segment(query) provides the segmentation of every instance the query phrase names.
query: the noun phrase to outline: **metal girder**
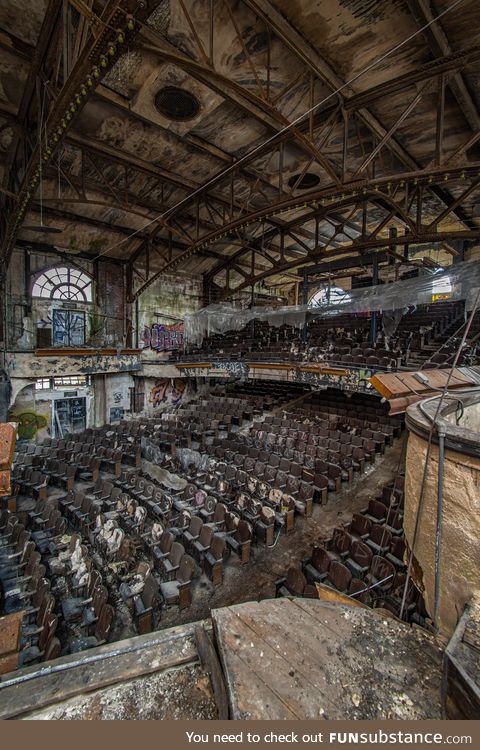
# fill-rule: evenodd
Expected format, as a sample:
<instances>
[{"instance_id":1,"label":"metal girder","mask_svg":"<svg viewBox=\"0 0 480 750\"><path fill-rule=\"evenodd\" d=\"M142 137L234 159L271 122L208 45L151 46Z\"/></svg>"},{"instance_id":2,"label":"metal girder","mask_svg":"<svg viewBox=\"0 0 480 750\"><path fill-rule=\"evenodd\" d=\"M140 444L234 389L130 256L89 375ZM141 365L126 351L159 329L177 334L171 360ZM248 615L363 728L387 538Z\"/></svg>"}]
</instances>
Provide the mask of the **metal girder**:
<instances>
[{"instance_id":1,"label":"metal girder","mask_svg":"<svg viewBox=\"0 0 480 750\"><path fill-rule=\"evenodd\" d=\"M362 233L350 242L343 242L340 247L334 247L331 240L324 243L314 243L312 247L305 246L308 252L302 259L288 259L283 252L277 262L273 261L270 270L251 274L247 279L242 278L237 286L230 286L230 275L227 276L227 285L222 294L222 299L255 284L269 276L276 276L294 267L304 266L302 273L308 273L310 268L303 265L319 260L338 257L382 248L389 255L403 262L406 258L396 252L396 245L407 246L406 252L408 257L408 246L421 245L457 240L480 239L480 228L465 231L458 220L452 217L457 208L468 201L474 200L472 196L480 191L479 169L468 174L462 172L448 184L458 195L449 208L444 208L440 202L433 208L428 194L419 183L414 186L404 182L403 187L397 189L395 195L387 194L384 186L377 185L375 190L365 192L356 190L333 203L328 199L319 199L308 204L308 213L303 212L290 221L290 226L310 220L315 215L324 221L329 219L330 211L338 217L339 212L351 207L350 217L359 213L368 214L371 207L371 216L368 223L363 222ZM231 259L226 259L223 264L216 266L216 273L231 268ZM334 240L342 233L342 225L333 235ZM215 273L211 273L210 279L215 282ZM403 234L397 233L400 226ZM403 224L397 218L402 216ZM240 250L235 257L242 255ZM413 186L415 190L411 199Z\"/></svg>"},{"instance_id":2,"label":"metal girder","mask_svg":"<svg viewBox=\"0 0 480 750\"><path fill-rule=\"evenodd\" d=\"M300 225L311 220L316 214L322 218L328 215L330 208L335 212L363 201L375 202L375 211L381 205L389 207L391 214L389 221L396 223L402 222L412 233L417 229L421 233L422 229L418 222L418 217L407 213L404 202L392 197L393 190L403 189L408 185L410 193L420 185L424 188L423 200L425 201L425 195L434 189L443 190L466 179L475 181L479 171L480 163L465 170L461 169L449 174L438 168L409 175L400 175L396 178L388 177L373 181L369 180L360 180L348 186L344 192L328 190L312 191L303 199L295 197L272 204L235 219L222 227L215 232L201 238L197 243L193 243L187 251L177 258L173 258L154 274L148 283L133 293L133 299L163 273L168 270L174 270L199 250L210 246L232 232L260 222L267 218L290 212L295 209L310 208L306 219L303 215L291 222L289 226ZM461 206L461 201L451 199L448 211L457 211ZM474 226L469 231L480 238L480 227ZM420 206L420 198L415 204Z\"/></svg>"},{"instance_id":3,"label":"metal girder","mask_svg":"<svg viewBox=\"0 0 480 750\"><path fill-rule=\"evenodd\" d=\"M394 243L401 245L414 245L453 240L467 240L478 239L478 233L467 230L461 230L456 232L424 233L398 237ZM326 257L337 258L344 254L353 253L371 250L388 248L389 242L388 238L372 240L359 240L344 246L341 251L337 249L328 253L322 252L323 248L317 250L303 262L321 260ZM261 281L273 275L280 275L293 268L298 268L299 264L298 259L294 261L286 261L273 270L269 270L244 279L237 287L224 289L220 296L220 300L226 299L232 295L249 288ZM299 268L300 274L303 269ZM308 272L308 266L305 270Z\"/></svg>"},{"instance_id":4,"label":"metal girder","mask_svg":"<svg viewBox=\"0 0 480 750\"><path fill-rule=\"evenodd\" d=\"M41 178L43 169L47 166L73 121L88 100L89 92L116 56L121 45L134 31L135 26L149 11L149 2L145 0L140 4L135 0L107 0L99 16L94 15L84 3L80 12L89 15L89 26L84 25L81 15L77 30L60 15L61 5L68 18L72 11L71 5L51 0L46 13L19 112L19 123L24 127L21 150L17 139L12 150L6 178L8 188L19 197L14 201L8 195L2 194L1 227L2 241L1 256L4 267L8 264L18 231ZM127 21L128 14L137 12L137 20ZM58 44L50 43L54 37L58 39Z\"/></svg>"},{"instance_id":5,"label":"metal girder","mask_svg":"<svg viewBox=\"0 0 480 750\"><path fill-rule=\"evenodd\" d=\"M352 111L350 117L358 117L372 135L372 142L366 151L357 132L357 140L350 134L340 111L330 110L334 117L338 114L337 126L341 125L342 142L338 144L338 152L344 156L340 177L342 190L351 190L358 187L368 190L372 183L372 175L379 172L376 161L381 160L386 150L393 156L389 166L379 162L383 175L380 181L395 180L432 176L431 169L419 164L396 138L398 130L424 96L430 95L447 70L457 70L463 61L479 59L479 49L470 50L470 57L456 59L450 52L437 68L435 62L424 69L383 84L372 91L355 94L311 46L267 0L243 0L263 20L267 28L281 40L305 65L311 73L335 91L334 96L340 98L344 110ZM268 97L262 89L262 84L257 80L258 95L234 85L203 59L195 60L183 53L150 30L143 29L142 35L156 44L157 53L174 63L224 96L242 104L252 114L271 127L271 108L266 107ZM261 197L257 196L236 218L233 212L216 231L200 235L186 253L171 260L148 281L149 285L162 273L176 268L193 254L211 245L234 230L266 217L270 217L286 205L285 201L268 201L268 206L262 205ZM396 93L408 86L415 86L421 80L423 85L397 120L387 129L366 109L365 103L383 95L391 82L391 92ZM264 148L242 157L203 185L203 194L222 184L227 174L233 175L232 181L235 185L235 169L242 168L256 160L260 154L279 148L279 173L271 178L273 184L282 192L281 145L274 140ZM433 176L425 189L442 201L449 210L455 210L458 217L470 230L475 231L476 225L448 193L445 185L437 185ZM430 163L440 167L452 154L444 154L442 129L438 128L440 133ZM306 121L296 126L293 137L298 139L298 132L310 130L310 138L315 137L315 128L319 123ZM177 210L187 208L190 200L187 196L177 207L166 213L166 219L172 218ZM354 161L352 149L359 141L364 155ZM305 191L305 202L317 197L316 191ZM292 134L288 126L280 139L291 138ZM339 187L335 179L328 188L338 193ZM333 159L332 164L338 172L338 159ZM133 292L136 297L145 286ZM443 122L443 113L436 118Z\"/></svg>"},{"instance_id":6,"label":"metal girder","mask_svg":"<svg viewBox=\"0 0 480 750\"><path fill-rule=\"evenodd\" d=\"M375 257L377 263L383 263L388 261L390 255L381 251L374 253L358 254L345 258L333 260L302 268L301 272L305 278L317 274L323 274L365 266L366 267L371 266ZM312 285L318 285L318 281L308 283Z\"/></svg>"},{"instance_id":7,"label":"metal girder","mask_svg":"<svg viewBox=\"0 0 480 750\"><path fill-rule=\"evenodd\" d=\"M437 58L450 55L452 51L447 37L440 21L435 21L429 0L408 0L408 7L421 28L430 24L423 32L432 51ZM477 107L466 85L461 72L454 71L448 81L449 86L458 103L460 108L472 130L476 133L480 128L480 115Z\"/></svg>"}]
</instances>

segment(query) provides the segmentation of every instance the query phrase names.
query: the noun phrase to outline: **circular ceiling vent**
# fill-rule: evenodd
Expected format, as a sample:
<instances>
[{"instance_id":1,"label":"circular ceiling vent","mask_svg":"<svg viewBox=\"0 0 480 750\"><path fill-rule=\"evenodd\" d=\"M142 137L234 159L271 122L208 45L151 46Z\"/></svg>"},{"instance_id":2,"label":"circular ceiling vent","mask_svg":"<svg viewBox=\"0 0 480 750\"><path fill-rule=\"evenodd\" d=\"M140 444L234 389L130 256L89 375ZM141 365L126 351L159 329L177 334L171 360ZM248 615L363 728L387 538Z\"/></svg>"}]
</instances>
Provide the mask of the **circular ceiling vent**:
<instances>
[{"instance_id":1,"label":"circular ceiling vent","mask_svg":"<svg viewBox=\"0 0 480 750\"><path fill-rule=\"evenodd\" d=\"M288 180L288 184L292 189L296 184L296 189L311 189L317 186L320 182L320 177L316 174L307 172L300 178L299 174L294 175Z\"/></svg>"},{"instance_id":2,"label":"circular ceiling vent","mask_svg":"<svg viewBox=\"0 0 480 750\"><path fill-rule=\"evenodd\" d=\"M157 94L155 98L155 105L159 112L164 116L172 120L182 121L193 119L198 113L200 109L200 105L198 100L190 91L174 86L169 86L161 89Z\"/></svg>"}]
</instances>

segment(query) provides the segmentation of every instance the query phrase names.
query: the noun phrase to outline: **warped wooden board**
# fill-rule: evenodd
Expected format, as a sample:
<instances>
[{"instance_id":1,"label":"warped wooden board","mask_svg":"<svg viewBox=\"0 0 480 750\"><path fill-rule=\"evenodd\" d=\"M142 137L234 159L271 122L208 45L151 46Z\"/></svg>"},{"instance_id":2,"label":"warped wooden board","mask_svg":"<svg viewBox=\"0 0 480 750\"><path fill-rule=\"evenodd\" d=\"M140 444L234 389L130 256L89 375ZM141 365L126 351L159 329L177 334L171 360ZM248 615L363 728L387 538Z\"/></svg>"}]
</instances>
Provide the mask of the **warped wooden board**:
<instances>
[{"instance_id":1,"label":"warped wooden board","mask_svg":"<svg viewBox=\"0 0 480 750\"><path fill-rule=\"evenodd\" d=\"M430 637L419 630L378 615L372 610L301 598L281 598L237 605L213 611L212 616L215 638L225 675L232 719L384 719L388 718L421 719L441 717L440 694L442 667L441 653Z\"/></svg>"},{"instance_id":2,"label":"warped wooden board","mask_svg":"<svg viewBox=\"0 0 480 750\"><path fill-rule=\"evenodd\" d=\"M62 702L69 698L141 676L198 661L198 653L195 642L194 624L188 624L127 639L38 665L11 673L0 678L0 719L13 718L43 707Z\"/></svg>"},{"instance_id":3,"label":"warped wooden board","mask_svg":"<svg viewBox=\"0 0 480 750\"><path fill-rule=\"evenodd\" d=\"M432 392L432 388L427 384L419 382L415 376L418 371L380 373L373 376L368 380L382 396L389 400L401 397L413 396L420 394L422 398ZM456 388L477 385L480 378L480 368L455 368L449 383L449 388ZM433 388L444 388L451 369L446 369L428 369L422 370L422 375L427 377Z\"/></svg>"}]
</instances>

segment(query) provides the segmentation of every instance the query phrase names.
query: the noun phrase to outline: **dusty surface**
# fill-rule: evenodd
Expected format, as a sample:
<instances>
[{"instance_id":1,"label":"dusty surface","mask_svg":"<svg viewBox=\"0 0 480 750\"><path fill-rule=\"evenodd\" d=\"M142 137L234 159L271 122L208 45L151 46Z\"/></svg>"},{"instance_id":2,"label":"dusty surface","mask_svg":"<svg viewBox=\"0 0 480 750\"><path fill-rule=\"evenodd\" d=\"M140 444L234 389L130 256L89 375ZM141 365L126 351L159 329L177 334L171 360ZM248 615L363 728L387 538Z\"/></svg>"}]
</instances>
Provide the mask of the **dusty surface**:
<instances>
[{"instance_id":1,"label":"dusty surface","mask_svg":"<svg viewBox=\"0 0 480 750\"><path fill-rule=\"evenodd\" d=\"M119 720L198 719L217 719L216 708L208 677L199 666L187 666L140 678L75 698L41 711L35 712L26 717L27 720Z\"/></svg>"},{"instance_id":2,"label":"dusty surface","mask_svg":"<svg viewBox=\"0 0 480 750\"><path fill-rule=\"evenodd\" d=\"M374 611L300 598L247 603L214 612L213 617L218 646L226 674L230 701L235 719L384 719L413 720L441 718L442 652L431 636L419 629L383 616Z\"/></svg>"}]
</instances>

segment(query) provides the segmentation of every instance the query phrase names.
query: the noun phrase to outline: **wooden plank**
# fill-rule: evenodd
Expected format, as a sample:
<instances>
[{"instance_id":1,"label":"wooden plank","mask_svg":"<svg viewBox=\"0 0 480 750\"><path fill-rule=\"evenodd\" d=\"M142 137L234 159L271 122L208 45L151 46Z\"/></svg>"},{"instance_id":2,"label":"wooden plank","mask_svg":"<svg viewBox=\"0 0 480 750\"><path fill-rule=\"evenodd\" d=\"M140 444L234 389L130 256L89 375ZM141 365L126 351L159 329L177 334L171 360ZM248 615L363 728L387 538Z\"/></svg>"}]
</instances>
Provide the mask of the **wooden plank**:
<instances>
[{"instance_id":1,"label":"wooden plank","mask_svg":"<svg viewBox=\"0 0 480 750\"><path fill-rule=\"evenodd\" d=\"M428 378L429 383L422 383L415 378L416 371L389 373L378 373L368 380L381 395L389 400L421 394L423 397L432 393L432 387L444 389L451 369L429 369L422 370L422 374ZM476 385L475 380L462 368L455 368L452 373L449 384L449 388L455 388ZM479 368L471 368L477 372Z\"/></svg>"},{"instance_id":2,"label":"wooden plank","mask_svg":"<svg viewBox=\"0 0 480 750\"><path fill-rule=\"evenodd\" d=\"M216 702L219 720L229 720L229 711L227 691L223 675L213 643L209 635L206 631L203 625L198 625L195 629L195 641L202 665L209 675Z\"/></svg>"},{"instance_id":3,"label":"wooden plank","mask_svg":"<svg viewBox=\"0 0 480 750\"><path fill-rule=\"evenodd\" d=\"M330 648L333 632L307 611L296 606L296 600L282 599L278 606L270 606L262 611L241 609L236 614L255 634L265 655L265 643L285 662L285 669L279 673L277 664L275 672L270 671L270 663L265 664L265 678L276 682L281 679L289 696L290 706L296 715L308 719L319 719L324 713L331 713L344 703L343 689L340 693L331 682L329 677L336 658ZM317 609L321 610L321 603L316 601Z\"/></svg>"},{"instance_id":4,"label":"wooden plank","mask_svg":"<svg viewBox=\"0 0 480 750\"><path fill-rule=\"evenodd\" d=\"M423 633L366 608L358 608L304 598L282 598L238 605L212 613L215 635L226 677L233 718L265 719L298 717L310 719L440 718L441 656L432 639ZM409 698L411 709L405 709L405 695Z\"/></svg>"},{"instance_id":5,"label":"wooden plank","mask_svg":"<svg viewBox=\"0 0 480 750\"><path fill-rule=\"evenodd\" d=\"M283 699L272 690L250 665L251 661L244 659L234 640L241 641L242 635L236 632L229 632L229 626L234 624L234 615L228 610L219 610L212 613L215 636L224 670L229 696L231 718L236 720L264 718L283 720L295 720L300 717L293 713ZM219 621L218 612L222 613Z\"/></svg>"},{"instance_id":6,"label":"wooden plank","mask_svg":"<svg viewBox=\"0 0 480 750\"><path fill-rule=\"evenodd\" d=\"M363 608L367 608L367 605L356 599L348 596L321 583L316 582L315 586L316 586L318 597L321 601L327 601L340 603L345 605Z\"/></svg>"},{"instance_id":7,"label":"wooden plank","mask_svg":"<svg viewBox=\"0 0 480 750\"><path fill-rule=\"evenodd\" d=\"M4 676L0 681L0 720L22 715L30 711L63 701L76 695L87 693L107 686L198 660L198 654L195 642L193 625L183 625L174 628L128 639L94 649L55 660L46 665L39 665Z\"/></svg>"}]
</instances>

